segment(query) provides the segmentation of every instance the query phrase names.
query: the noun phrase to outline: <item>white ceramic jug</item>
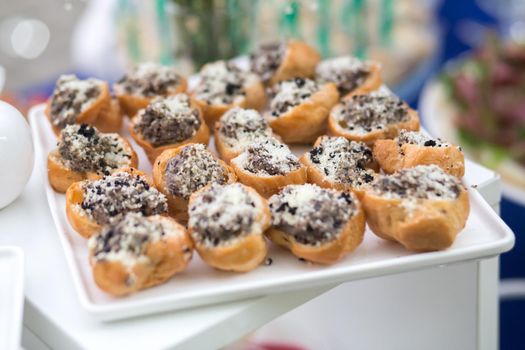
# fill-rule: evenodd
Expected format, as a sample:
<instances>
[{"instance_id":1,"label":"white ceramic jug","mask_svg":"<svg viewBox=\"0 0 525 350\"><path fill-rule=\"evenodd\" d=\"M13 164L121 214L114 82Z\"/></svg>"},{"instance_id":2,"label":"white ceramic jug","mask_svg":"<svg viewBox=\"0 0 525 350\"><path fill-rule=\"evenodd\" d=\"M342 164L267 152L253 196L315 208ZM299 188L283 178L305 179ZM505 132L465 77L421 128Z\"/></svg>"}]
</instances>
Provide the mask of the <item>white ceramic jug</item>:
<instances>
[{"instance_id":1,"label":"white ceramic jug","mask_svg":"<svg viewBox=\"0 0 525 350\"><path fill-rule=\"evenodd\" d=\"M16 199L22 192L32 172L34 161L34 157L32 141L28 123L20 112L12 106L0 100L0 209L8 205Z\"/></svg>"}]
</instances>

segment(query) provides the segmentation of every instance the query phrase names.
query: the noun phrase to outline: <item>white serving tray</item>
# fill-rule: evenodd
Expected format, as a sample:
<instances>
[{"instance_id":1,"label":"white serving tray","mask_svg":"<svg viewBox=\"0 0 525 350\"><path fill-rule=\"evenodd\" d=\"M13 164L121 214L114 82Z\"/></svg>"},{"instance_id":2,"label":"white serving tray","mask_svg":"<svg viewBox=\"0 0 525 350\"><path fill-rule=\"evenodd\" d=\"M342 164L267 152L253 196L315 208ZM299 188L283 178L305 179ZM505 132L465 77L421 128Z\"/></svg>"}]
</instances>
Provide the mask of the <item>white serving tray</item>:
<instances>
[{"instance_id":1,"label":"white serving tray","mask_svg":"<svg viewBox=\"0 0 525 350\"><path fill-rule=\"evenodd\" d=\"M400 245L380 239L367 229L363 243L351 254L335 265L329 266L319 266L300 261L285 250L271 245L268 256L274 261L270 266L263 265L248 273L231 273L215 270L204 264L196 253L187 269L162 285L148 289L126 297L114 298L99 290L94 283L88 261L86 241L70 227L65 214L65 196L54 192L50 186L46 185L47 196L51 212L56 225L82 306L90 313L102 320L110 320L228 301L286 291L296 290L310 287L403 272L416 269L497 255L511 249L514 243L514 236L512 232L475 190L470 189L471 211L466 227L450 248L445 251L415 254L407 251ZM56 139L44 114L44 106L40 105L30 110L29 117L36 150L37 163L43 175L47 175L46 160L48 152L56 146ZM139 168L150 173L151 167L141 149L130 139L139 156ZM295 148L294 152L301 154L307 148ZM214 151L213 140L209 147ZM48 184L47 176L43 182Z\"/></svg>"},{"instance_id":2,"label":"white serving tray","mask_svg":"<svg viewBox=\"0 0 525 350\"><path fill-rule=\"evenodd\" d=\"M23 309L24 293L23 289L24 283L24 271L23 267L24 263L23 253L21 249L17 247L4 246L0 248L0 349L13 350L18 350L20 347L20 341L22 325Z\"/></svg>"}]
</instances>

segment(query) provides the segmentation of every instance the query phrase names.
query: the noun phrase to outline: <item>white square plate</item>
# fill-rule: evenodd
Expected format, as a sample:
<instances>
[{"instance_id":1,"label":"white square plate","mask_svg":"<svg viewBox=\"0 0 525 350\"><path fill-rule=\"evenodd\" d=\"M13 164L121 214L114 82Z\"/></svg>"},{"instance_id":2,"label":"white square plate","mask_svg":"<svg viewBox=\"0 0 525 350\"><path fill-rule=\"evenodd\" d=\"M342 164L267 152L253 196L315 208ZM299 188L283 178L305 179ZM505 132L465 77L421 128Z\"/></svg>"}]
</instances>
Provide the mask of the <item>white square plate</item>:
<instances>
[{"instance_id":1,"label":"white square plate","mask_svg":"<svg viewBox=\"0 0 525 350\"><path fill-rule=\"evenodd\" d=\"M269 254L274 263L269 266L263 265L248 273L239 274L217 271L205 265L196 254L187 269L164 284L123 298L114 298L99 290L94 283L89 265L86 241L71 229L65 214L65 196L54 192L48 184L46 190L50 209L67 258L81 303L92 315L104 320L110 320L234 300L326 284L348 281L407 271L420 268L497 255L510 249L514 243L514 236L510 230L475 190L470 190L471 212L466 227L458 237L452 247L444 251L417 254L406 251L402 246L380 239L367 229L363 243L351 254L335 265L321 266L301 262L287 251L271 246ZM47 153L56 146L56 139L44 114L44 106L40 105L30 111L29 117L36 150L37 163L43 174L47 174L46 163ZM151 174L151 167L140 147L130 140L139 156L140 169ZM295 153L303 153L307 148L294 148ZM214 151L212 140L209 147Z\"/></svg>"},{"instance_id":2,"label":"white square plate","mask_svg":"<svg viewBox=\"0 0 525 350\"><path fill-rule=\"evenodd\" d=\"M22 250L17 247L4 246L0 248L0 349L12 350L16 350L20 348L20 341L22 325L24 295L23 291L24 281L24 268L23 270L24 260Z\"/></svg>"}]
</instances>

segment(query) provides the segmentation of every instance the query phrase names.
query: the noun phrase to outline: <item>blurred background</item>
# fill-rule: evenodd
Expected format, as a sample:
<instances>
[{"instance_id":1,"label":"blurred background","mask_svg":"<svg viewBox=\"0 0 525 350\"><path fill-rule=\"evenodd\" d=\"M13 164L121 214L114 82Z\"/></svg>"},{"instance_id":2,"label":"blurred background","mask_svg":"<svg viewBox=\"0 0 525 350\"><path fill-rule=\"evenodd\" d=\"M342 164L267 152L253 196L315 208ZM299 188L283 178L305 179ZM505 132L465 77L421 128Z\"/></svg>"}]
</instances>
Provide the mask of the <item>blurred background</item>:
<instances>
[{"instance_id":1,"label":"blurred background","mask_svg":"<svg viewBox=\"0 0 525 350\"><path fill-rule=\"evenodd\" d=\"M372 59L382 62L384 80L394 91L415 107L435 113L422 113L422 121L429 131L462 145L469 157L495 170L502 176L504 197L500 214L516 234L516 248L501 257L501 311L500 332L502 349L519 348L522 327L525 317L525 246L522 236L525 231L525 91L525 1L521 0L296 0L267 0L263 1L231 0L0 0L0 97L24 111L48 97L59 74L73 72L81 77L93 76L111 81L117 80L129 65L142 61L156 61L177 66L187 76L209 60L234 57L248 53L260 43L290 37L302 39L314 45L324 57L352 54L364 59Z\"/></svg>"}]
</instances>

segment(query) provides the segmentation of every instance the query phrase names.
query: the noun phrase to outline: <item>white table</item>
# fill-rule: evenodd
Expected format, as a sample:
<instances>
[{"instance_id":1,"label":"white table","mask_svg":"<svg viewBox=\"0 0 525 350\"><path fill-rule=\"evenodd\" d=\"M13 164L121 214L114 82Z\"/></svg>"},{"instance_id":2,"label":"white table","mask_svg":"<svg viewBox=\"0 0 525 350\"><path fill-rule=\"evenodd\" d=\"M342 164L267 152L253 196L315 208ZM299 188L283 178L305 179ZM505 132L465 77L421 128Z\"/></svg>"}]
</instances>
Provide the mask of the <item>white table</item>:
<instances>
[{"instance_id":1,"label":"white table","mask_svg":"<svg viewBox=\"0 0 525 350\"><path fill-rule=\"evenodd\" d=\"M0 243L21 246L25 252L26 266L23 346L28 349L74 349L78 348L99 349L143 349L202 349L222 347L289 311L301 305L305 305L264 327L259 334L268 333L275 325L284 328L296 319L327 325L334 313L347 313L343 321L352 326L346 333L334 333L335 328L317 328L324 338L333 340L335 350L350 340L358 349L380 344L380 339L391 348L417 348L418 342L437 347L441 344L463 344L462 348L494 349L497 343L497 301L498 257L398 275L348 283L337 287L330 285L303 291L269 296L230 303L110 323L96 321L83 311L79 305L61 247L47 205L40 173L37 168L22 196L10 206L0 211ZM469 175L487 201L497 210L499 201L499 180L495 174L472 163L468 163ZM413 334L412 344L403 338ZM341 302L342 297L346 302L343 309ZM397 305L392 311L388 306ZM408 334L407 327L413 327Z\"/></svg>"}]
</instances>

